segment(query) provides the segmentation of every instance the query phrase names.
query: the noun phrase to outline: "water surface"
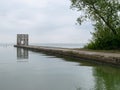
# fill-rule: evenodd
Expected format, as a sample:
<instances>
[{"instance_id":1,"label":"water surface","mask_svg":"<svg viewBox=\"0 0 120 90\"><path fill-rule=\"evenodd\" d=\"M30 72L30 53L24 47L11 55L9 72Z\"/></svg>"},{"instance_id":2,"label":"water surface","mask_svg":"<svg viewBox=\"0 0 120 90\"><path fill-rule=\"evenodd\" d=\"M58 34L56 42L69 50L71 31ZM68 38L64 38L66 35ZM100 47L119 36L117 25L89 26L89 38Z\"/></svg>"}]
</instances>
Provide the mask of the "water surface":
<instances>
[{"instance_id":1,"label":"water surface","mask_svg":"<svg viewBox=\"0 0 120 90\"><path fill-rule=\"evenodd\" d=\"M98 65L86 62L80 61L79 62L73 59L69 58L57 57L53 55L52 56L41 53L34 52L25 50L18 49L11 46L4 46L6 47L1 46L0 49L0 90L120 90L120 68L118 68L107 66Z\"/></svg>"}]
</instances>

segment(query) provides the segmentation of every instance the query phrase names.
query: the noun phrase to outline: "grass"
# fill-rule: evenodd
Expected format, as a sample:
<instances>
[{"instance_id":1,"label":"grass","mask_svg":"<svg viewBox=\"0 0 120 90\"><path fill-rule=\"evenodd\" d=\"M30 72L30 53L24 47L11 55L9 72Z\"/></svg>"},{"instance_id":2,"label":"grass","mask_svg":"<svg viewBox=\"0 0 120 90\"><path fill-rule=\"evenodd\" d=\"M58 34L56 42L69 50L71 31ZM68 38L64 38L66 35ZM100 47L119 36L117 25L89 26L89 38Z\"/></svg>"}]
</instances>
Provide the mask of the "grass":
<instances>
[{"instance_id":1,"label":"grass","mask_svg":"<svg viewBox=\"0 0 120 90\"><path fill-rule=\"evenodd\" d=\"M120 50L97 50L87 49L81 48L77 48L74 50L79 50L86 51L97 52L110 53L116 53L120 54Z\"/></svg>"}]
</instances>

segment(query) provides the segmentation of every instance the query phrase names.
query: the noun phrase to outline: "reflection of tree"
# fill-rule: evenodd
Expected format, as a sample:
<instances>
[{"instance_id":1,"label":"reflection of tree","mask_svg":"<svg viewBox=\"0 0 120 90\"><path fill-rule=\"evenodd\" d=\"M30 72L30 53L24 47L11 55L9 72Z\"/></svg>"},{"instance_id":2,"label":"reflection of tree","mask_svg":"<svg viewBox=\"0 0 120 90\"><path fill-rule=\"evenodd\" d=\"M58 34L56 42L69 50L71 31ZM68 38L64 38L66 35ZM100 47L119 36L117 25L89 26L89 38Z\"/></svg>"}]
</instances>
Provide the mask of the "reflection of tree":
<instances>
[{"instance_id":1,"label":"reflection of tree","mask_svg":"<svg viewBox=\"0 0 120 90\"><path fill-rule=\"evenodd\" d=\"M81 88L77 88L76 90L83 90Z\"/></svg>"},{"instance_id":2,"label":"reflection of tree","mask_svg":"<svg viewBox=\"0 0 120 90\"><path fill-rule=\"evenodd\" d=\"M71 59L71 57L58 54L55 54L47 52L41 52L49 56L55 56L59 58L62 58L67 61L72 62L80 62L80 66L92 66L93 68L93 76L95 79L95 87L92 89L88 89L91 90L120 90L120 71L119 73L120 68L116 68L101 66L99 64L89 63L89 59L87 63L86 61L88 60L81 60L78 58L79 59L72 57ZM87 89L83 89L82 87L80 88L76 88L76 90L85 90Z\"/></svg>"},{"instance_id":3,"label":"reflection of tree","mask_svg":"<svg viewBox=\"0 0 120 90\"><path fill-rule=\"evenodd\" d=\"M95 90L120 90L120 73L119 71L118 73L119 69L110 67L96 67L93 72L95 77L95 81L96 85L95 86Z\"/></svg>"}]
</instances>

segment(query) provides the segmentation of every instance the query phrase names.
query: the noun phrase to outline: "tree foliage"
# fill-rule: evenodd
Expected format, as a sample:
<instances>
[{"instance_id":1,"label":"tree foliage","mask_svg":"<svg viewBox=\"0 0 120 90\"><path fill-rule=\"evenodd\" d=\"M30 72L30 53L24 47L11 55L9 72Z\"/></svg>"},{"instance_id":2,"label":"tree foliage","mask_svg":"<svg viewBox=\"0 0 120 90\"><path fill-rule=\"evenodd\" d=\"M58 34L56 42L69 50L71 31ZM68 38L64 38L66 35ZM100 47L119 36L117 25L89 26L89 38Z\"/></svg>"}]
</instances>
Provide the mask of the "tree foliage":
<instances>
[{"instance_id":1,"label":"tree foliage","mask_svg":"<svg viewBox=\"0 0 120 90\"><path fill-rule=\"evenodd\" d=\"M98 45L101 50L102 47L103 49L108 47L108 44L111 44L113 42L114 45L119 42L120 43L120 40L118 40L120 36L120 4L119 0L71 0L72 4L71 5L72 8L76 8L83 13L84 13L84 15L79 17L77 20L79 24L82 24L82 22L88 19L92 20L93 22L94 20L94 24L95 32L91 34L93 34L93 40L87 45L90 47L94 46L95 48L97 49L98 47L95 47L95 46L98 46L95 44L99 44ZM112 48L112 45L110 49L117 47L116 48L118 47L118 46L113 46ZM119 48L120 48L120 46L119 44Z\"/></svg>"}]
</instances>

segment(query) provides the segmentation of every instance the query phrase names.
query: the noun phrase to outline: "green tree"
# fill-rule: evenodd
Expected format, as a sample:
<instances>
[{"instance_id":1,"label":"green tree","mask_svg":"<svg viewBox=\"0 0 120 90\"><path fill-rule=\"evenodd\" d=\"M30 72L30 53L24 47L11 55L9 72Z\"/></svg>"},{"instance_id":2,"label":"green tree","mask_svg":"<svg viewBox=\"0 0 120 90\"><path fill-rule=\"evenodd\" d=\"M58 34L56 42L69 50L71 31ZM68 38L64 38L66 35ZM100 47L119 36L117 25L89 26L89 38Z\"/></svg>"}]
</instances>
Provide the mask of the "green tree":
<instances>
[{"instance_id":1,"label":"green tree","mask_svg":"<svg viewBox=\"0 0 120 90\"><path fill-rule=\"evenodd\" d=\"M76 8L83 13L84 13L84 14L80 16L77 20L80 25L82 24L82 22L88 19L92 20L94 23L95 32L91 34L93 34L93 39L89 44L89 46L92 46L97 49L99 46L100 45L104 45L104 47L107 47L108 42L111 42L111 39L114 43L114 45L118 45L115 43L120 40L117 39L120 39L119 36L120 38L120 4L119 0L71 0L72 4L71 5L72 8ZM98 45L98 47L94 47L96 46L97 43ZM103 40L107 41L105 42L105 44ZM118 47L119 46L115 46L113 47ZM102 46L100 47L104 49ZM112 47L110 48L111 50L112 48ZM101 41L98 41L99 40Z\"/></svg>"},{"instance_id":2,"label":"green tree","mask_svg":"<svg viewBox=\"0 0 120 90\"><path fill-rule=\"evenodd\" d=\"M101 22L107 26L113 33L113 34L117 34L117 29L119 28L120 30L120 16L118 14L120 10L120 5L118 0L71 0L72 4L72 7L78 8L78 10L80 10L84 12L84 16L80 16L77 20L80 25L82 21L83 22L86 18L88 18L95 21L96 22Z\"/></svg>"}]
</instances>

